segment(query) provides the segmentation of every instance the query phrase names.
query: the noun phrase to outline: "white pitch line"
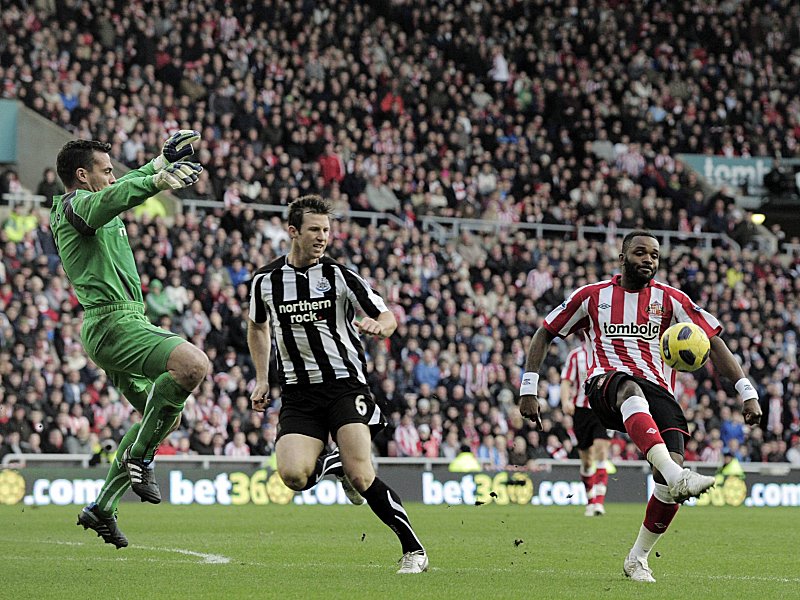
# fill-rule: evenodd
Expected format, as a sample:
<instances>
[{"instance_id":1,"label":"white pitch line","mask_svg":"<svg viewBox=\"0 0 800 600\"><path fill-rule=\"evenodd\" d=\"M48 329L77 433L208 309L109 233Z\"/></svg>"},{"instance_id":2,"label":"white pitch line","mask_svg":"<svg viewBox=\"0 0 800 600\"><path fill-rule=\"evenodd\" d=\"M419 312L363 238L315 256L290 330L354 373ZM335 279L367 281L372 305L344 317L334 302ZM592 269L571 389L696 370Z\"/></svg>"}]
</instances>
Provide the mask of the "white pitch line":
<instances>
[{"instance_id":1,"label":"white pitch line","mask_svg":"<svg viewBox=\"0 0 800 600\"><path fill-rule=\"evenodd\" d=\"M207 564L228 564L231 560L230 558L222 555L207 553L202 553L194 551L176 548L158 547L153 547L133 545L129 548L153 551L157 551L172 552L185 555L198 557L203 559L200 563Z\"/></svg>"},{"instance_id":2,"label":"white pitch line","mask_svg":"<svg viewBox=\"0 0 800 600\"><path fill-rule=\"evenodd\" d=\"M142 557L115 556L109 557L97 556L91 557L91 559L67 556L63 557L59 557L59 561L85 562L90 559L93 562L112 562L117 563L121 562L134 563L156 563L165 564L164 560L154 558ZM31 561L30 557L16 555L12 556L8 555L0 555L0 560L10 560ZM172 560L167 564L190 564L195 565L202 564L195 560L176 559L178 560Z\"/></svg>"},{"instance_id":3,"label":"white pitch line","mask_svg":"<svg viewBox=\"0 0 800 600\"><path fill-rule=\"evenodd\" d=\"M231 558L222 555L210 553L204 553L178 548L156 547L132 545L128 548L152 551L170 552L201 558L200 564L227 564L231 562ZM32 541L39 543L59 545L76 546L84 546L89 545L84 542L78 542L51 540L23 540L29 543ZM199 561L181 561L179 562L196 563ZM251 563L258 566L264 566L257 563ZM128 557L118 557L124 560ZM22 540L16 540L17 542L22 543Z\"/></svg>"}]
</instances>

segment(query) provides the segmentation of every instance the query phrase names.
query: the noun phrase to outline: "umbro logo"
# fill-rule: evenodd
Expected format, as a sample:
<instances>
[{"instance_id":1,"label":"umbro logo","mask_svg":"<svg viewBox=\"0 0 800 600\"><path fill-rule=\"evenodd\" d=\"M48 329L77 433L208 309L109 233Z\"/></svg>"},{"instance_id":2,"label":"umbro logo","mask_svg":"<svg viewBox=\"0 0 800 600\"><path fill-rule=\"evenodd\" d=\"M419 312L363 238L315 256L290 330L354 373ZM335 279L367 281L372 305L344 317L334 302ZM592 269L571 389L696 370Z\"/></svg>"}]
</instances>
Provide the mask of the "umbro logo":
<instances>
[{"instance_id":1,"label":"umbro logo","mask_svg":"<svg viewBox=\"0 0 800 600\"><path fill-rule=\"evenodd\" d=\"M649 428L646 432L648 434L655 434L657 433L657 429L653 428Z\"/></svg>"},{"instance_id":2,"label":"umbro logo","mask_svg":"<svg viewBox=\"0 0 800 600\"><path fill-rule=\"evenodd\" d=\"M611 305L606 303L601 303L603 304L598 305L598 308L604 310L611 308Z\"/></svg>"}]
</instances>

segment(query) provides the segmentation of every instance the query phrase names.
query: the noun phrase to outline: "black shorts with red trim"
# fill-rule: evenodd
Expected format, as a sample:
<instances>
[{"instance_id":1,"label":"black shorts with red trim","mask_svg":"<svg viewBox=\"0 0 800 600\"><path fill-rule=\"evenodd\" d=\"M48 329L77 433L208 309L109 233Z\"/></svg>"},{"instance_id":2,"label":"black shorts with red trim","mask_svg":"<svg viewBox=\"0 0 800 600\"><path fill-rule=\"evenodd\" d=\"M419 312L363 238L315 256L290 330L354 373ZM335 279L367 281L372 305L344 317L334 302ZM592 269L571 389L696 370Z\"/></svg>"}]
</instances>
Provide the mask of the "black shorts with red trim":
<instances>
[{"instance_id":1,"label":"black shorts with red trim","mask_svg":"<svg viewBox=\"0 0 800 600\"><path fill-rule=\"evenodd\" d=\"M349 423L363 423L368 426L373 437L386 425L386 421L375 401L368 386L353 378L338 379L334 382L305 385L285 385L282 390L282 401L279 417L278 437L290 433L300 434L320 439L326 444L330 433L335 440L339 428Z\"/></svg>"},{"instance_id":2,"label":"black shorts with red trim","mask_svg":"<svg viewBox=\"0 0 800 600\"><path fill-rule=\"evenodd\" d=\"M610 439L607 429L600 421L591 408L576 407L573 417L573 424L575 435L578 441L577 446L579 450L587 450L593 445L595 440L606 440Z\"/></svg>"},{"instance_id":3,"label":"black shorts with red trim","mask_svg":"<svg viewBox=\"0 0 800 600\"><path fill-rule=\"evenodd\" d=\"M592 408L601 423L607 428L626 432L621 413L617 407L617 393L620 385L627 380L631 380L642 389L651 414L669 451L684 455L685 438L689 438L688 424L680 406L674 396L660 386L645 379L625 373L613 371L599 375L587 381L585 385L585 392Z\"/></svg>"}]
</instances>

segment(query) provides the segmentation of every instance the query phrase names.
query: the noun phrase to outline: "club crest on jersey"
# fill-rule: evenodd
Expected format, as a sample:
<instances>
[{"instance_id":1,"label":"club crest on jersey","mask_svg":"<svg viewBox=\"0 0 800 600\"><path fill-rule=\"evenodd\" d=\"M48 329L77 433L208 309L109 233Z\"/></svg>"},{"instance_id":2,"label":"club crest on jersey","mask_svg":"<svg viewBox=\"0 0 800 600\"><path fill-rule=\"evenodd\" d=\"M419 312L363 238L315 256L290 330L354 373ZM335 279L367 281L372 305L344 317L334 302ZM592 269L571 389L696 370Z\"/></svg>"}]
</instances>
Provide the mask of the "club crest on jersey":
<instances>
[{"instance_id":1,"label":"club crest on jersey","mask_svg":"<svg viewBox=\"0 0 800 600\"><path fill-rule=\"evenodd\" d=\"M327 278L323 276L318 281L315 287L316 290L324 293L330 291L332 287L331 284Z\"/></svg>"},{"instance_id":2,"label":"club crest on jersey","mask_svg":"<svg viewBox=\"0 0 800 600\"><path fill-rule=\"evenodd\" d=\"M648 306L647 311L650 315L659 316L664 316L664 309L663 305L659 302L655 301Z\"/></svg>"}]
</instances>

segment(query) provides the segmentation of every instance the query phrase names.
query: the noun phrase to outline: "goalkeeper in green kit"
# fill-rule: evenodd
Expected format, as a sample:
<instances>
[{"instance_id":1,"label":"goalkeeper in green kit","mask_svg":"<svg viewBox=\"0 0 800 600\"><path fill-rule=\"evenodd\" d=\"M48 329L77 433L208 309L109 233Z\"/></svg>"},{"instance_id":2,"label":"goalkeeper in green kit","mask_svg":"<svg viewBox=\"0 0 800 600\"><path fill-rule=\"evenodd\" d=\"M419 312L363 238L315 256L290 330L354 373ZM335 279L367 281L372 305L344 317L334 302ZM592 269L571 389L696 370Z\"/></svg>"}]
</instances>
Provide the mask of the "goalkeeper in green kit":
<instances>
[{"instance_id":1,"label":"goalkeeper in green kit","mask_svg":"<svg viewBox=\"0 0 800 600\"><path fill-rule=\"evenodd\" d=\"M203 351L175 334L152 325L146 317L139 277L125 226L119 215L143 202L160 191L188 187L196 182L202 169L200 165L183 160L194 152L192 144L200 138L198 131L181 130L172 135L164 144L162 154L142 167L116 180L109 155L110 144L86 140L69 141L60 151L57 160L57 171L67 193L55 197L50 216L51 229L66 273L85 312L81 335L86 352L96 364L105 370L110 380L143 417L123 437L97 500L82 510L78 517L78 525L91 529L106 542L121 548L129 543L116 524L116 510L119 500L129 486L145 502L160 503L161 495L150 464L161 441L178 425L186 399L207 373L209 361Z\"/></svg>"}]
</instances>

